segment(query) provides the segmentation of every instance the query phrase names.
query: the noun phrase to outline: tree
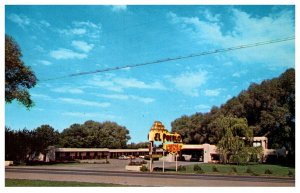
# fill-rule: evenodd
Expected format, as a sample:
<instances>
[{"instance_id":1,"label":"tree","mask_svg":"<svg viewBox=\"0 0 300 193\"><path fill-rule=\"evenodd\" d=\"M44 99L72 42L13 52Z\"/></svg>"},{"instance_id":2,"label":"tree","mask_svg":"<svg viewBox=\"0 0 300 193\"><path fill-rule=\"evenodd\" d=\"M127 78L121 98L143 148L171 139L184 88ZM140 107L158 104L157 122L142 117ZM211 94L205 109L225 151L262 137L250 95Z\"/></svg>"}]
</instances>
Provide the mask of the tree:
<instances>
[{"instance_id":1,"label":"tree","mask_svg":"<svg viewBox=\"0 0 300 193\"><path fill-rule=\"evenodd\" d=\"M89 120L82 124L74 124L69 127L71 128L64 129L61 135L61 143L60 141L61 146L66 147L91 148L126 148L127 141L130 139L129 132L125 127L121 126L114 122L106 122L102 123Z\"/></svg>"},{"instance_id":2,"label":"tree","mask_svg":"<svg viewBox=\"0 0 300 193\"><path fill-rule=\"evenodd\" d=\"M222 137L217 145L218 150L220 153L221 161L225 164L229 162L238 163L238 164L247 162L251 154L250 148L254 148L250 145L252 144L246 142L251 142L253 135L252 129L248 125L246 118L226 117L223 116L218 118L213 123L222 130Z\"/></svg>"},{"instance_id":3,"label":"tree","mask_svg":"<svg viewBox=\"0 0 300 193\"><path fill-rule=\"evenodd\" d=\"M21 49L17 43L11 36L5 35L5 102L10 103L15 99L25 106L25 107L29 108L33 106L33 102L30 97L28 90L36 85L37 80L35 75L33 71L32 71L30 67L24 65L24 63L21 59L22 55Z\"/></svg>"},{"instance_id":4,"label":"tree","mask_svg":"<svg viewBox=\"0 0 300 193\"><path fill-rule=\"evenodd\" d=\"M33 155L34 154L38 155L39 153L46 154L46 151L49 146L53 146L58 144L59 140L59 132L54 130L54 128L49 125L42 125L34 130L33 131L33 137L34 139L32 149L34 151Z\"/></svg>"},{"instance_id":5,"label":"tree","mask_svg":"<svg viewBox=\"0 0 300 193\"><path fill-rule=\"evenodd\" d=\"M16 131L6 127L5 130L5 159L7 160L11 160L19 162L23 162L28 161L29 157L32 153L33 152L32 148L33 140L33 132L26 129Z\"/></svg>"}]
</instances>

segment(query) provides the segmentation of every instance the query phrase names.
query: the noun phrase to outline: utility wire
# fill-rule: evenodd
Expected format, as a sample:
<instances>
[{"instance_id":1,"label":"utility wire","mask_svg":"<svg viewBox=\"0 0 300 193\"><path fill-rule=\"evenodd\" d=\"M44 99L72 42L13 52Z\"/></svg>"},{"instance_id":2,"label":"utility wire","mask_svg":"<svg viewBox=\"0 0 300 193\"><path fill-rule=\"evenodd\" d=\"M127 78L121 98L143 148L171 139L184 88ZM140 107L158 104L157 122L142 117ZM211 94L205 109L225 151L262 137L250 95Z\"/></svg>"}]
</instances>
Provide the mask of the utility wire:
<instances>
[{"instance_id":1,"label":"utility wire","mask_svg":"<svg viewBox=\"0 0 300 193\"><path fill-rule=\"evenodd\" d=\"M294 40L296 36L290 36L292 37L287 37L285 38L266 41L259 42L248 44L240 45L238 46L214 50L191 54L183 56L179 56L170 58L165 58L147 62L129 65L113 67L109 68L101 69L93 71L82 72L78 73L71 74L64 76L53 78L45 79L39 81L48 81L60 79L85 75L99 73L124 69L131 68L139 67L149 65L172 61L179 60L196 57L207 55L232 51L242 49L261 46L271 44L277 43Z\"/></svg>"}]
</instances>

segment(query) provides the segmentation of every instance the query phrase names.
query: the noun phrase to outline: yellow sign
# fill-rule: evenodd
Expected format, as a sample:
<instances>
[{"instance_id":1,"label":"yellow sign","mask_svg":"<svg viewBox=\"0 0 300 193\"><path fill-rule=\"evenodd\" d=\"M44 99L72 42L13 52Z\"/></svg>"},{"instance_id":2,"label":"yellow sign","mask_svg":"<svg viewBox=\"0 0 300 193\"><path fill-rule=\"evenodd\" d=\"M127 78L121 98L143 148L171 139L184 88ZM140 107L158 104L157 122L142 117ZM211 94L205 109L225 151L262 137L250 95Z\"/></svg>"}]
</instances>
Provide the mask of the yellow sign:
<instances>
[{"instance_id":1,"label":"yellow sign","mask_svg":"<svg viewBox=\"0 0 300 193\"><path fill-rule=\"evenodd\" d=\"M174 154L178 152L182 149L183 144L178 144L174 143L176 144L165 144L163 148L169 152L171 153L175 153Z\"/></svg>"},{"instance_id":2,"label":"yellow sign","mask_svg":"<svg viewBox=\"0 0 300 193\"><path fill-rule=\"evenodd\" d=\"M167 142L181 143L182 141L182 140L181 136L177 133L169 133L168 130L166 130L164 126L161 122L157 121L155 121L148 135L149 142L150 141L160 141L164 143Z\"/></svg>"}]
</instances>

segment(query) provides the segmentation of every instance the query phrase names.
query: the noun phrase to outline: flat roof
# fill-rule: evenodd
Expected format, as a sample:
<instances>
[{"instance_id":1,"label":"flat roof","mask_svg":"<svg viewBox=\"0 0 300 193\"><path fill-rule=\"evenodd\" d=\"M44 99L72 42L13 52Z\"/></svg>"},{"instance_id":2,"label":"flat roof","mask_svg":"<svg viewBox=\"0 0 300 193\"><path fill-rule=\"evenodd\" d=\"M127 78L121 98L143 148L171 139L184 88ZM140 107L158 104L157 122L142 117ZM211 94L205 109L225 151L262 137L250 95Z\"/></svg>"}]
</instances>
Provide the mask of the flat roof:
<instances>
[{"instance_id":1,"label":"flat roof","mask_svg":"<svg viewBox=\"0 0 300 193\"><path fill-rule=\"evenodd\" d=\"M55 151L58 152L104 152L117 153L122 152L120 153L135 152L149 152L149 150L148 148L130 149L117 149L99 148L56 148ZM156 149L157 152L161 152L164 150L160 149Z\"/></svg>"}]
</instances>

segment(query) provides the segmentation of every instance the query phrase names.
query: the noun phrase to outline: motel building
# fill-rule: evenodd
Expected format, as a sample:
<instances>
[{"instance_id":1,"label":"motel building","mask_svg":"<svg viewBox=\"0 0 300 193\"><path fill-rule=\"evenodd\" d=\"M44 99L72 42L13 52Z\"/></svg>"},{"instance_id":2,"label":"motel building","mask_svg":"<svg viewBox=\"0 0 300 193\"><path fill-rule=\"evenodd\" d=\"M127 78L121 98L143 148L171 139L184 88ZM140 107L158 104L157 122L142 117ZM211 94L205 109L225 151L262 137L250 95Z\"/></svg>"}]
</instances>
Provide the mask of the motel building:
<instances>
[{"instance_id":1,"label":"motel building","mask_svg":"<svg viewBox=\"0 0 300 193\"><path fill-rule=\"evenodd\" d=\"M47 152L45 162L62 161L83 160L90 159L116 159L123 155L128 156L132 156L136 157L149 155L149 148L129 149L119 149L97 148L61 148L49 147ZM183 144L181 149L178 153L178 160L185 161L191 161L209 163L217 163L219 160L219 154L215 145L207 144ZM281 156L286 156L286 149L268 149L267 147L268 141L267 137L254 137L253 142L253 146L263 146L263 163L269 158L276 159ZM171 162L175 161L175 156L167 151L157 147L155 154L160 155L160 156L164 155L165 161ZM44 160L43 156L39 159Z\"/></svg>"},{"instance_id":2,"label":"motel building","mask_svg":"<svg viewBox=\"0 0 300 193\"><path fill-rule=\"evenodd\" d=\"M150 155L158 155L162 158L164 158L164 161L171 162L175 161L175 155L168 146L170 147L175 146L180 146L180 148L177 152L178 160L185 161L191 161L209 163L215 163L219 162L219 154L216 145L206 144L182 144L182 140L180 135L176 133L169 133L161 122L155 121L149 132L148 136L149 142L149 148L131 149L120 149L98 148L61 148L49 147L46 156L41 159L47 162L64 161L78 160L95 159L102 159L106 158L111 159L116 159L122 156L131 156L136 157ZM261 146L263 148L263 152L262 161L266 162L268 158L277 159L281 156L285 157L287 153L285 149L268 149L268 137L253 137L253 146L257 147ZM153 141L157 141L162 143L164 148L157 148L152 152Z\"/></svg>"}]
</instances>

